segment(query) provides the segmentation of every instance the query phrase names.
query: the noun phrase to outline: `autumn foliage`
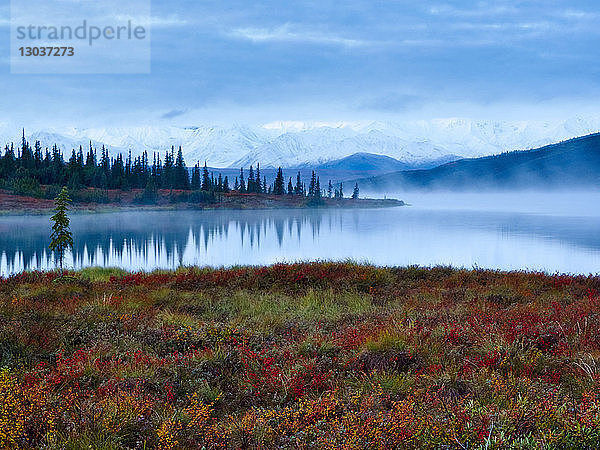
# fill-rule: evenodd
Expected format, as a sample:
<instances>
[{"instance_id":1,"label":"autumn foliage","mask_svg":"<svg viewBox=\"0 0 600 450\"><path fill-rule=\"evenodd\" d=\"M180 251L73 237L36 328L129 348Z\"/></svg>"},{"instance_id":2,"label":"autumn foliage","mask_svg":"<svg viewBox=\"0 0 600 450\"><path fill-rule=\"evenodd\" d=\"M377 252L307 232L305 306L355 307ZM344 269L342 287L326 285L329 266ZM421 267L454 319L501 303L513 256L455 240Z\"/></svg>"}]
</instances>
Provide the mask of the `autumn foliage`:
<instances>
[{"instance_id":1,"label":"autumn foliage","mask_svg":"<svg viewBox=\"0 0 600 450\"><path fill-rule=\"evenodd\" d=\"M0 280L0 448L368 448L598 448L600 442L600 277L453 270L446 268L380 268L350 264L316 263L222 270L187 268L176 271L131 274L116 270L92 269L68 274L29 272Z\"/></svg>"}]
</instances>

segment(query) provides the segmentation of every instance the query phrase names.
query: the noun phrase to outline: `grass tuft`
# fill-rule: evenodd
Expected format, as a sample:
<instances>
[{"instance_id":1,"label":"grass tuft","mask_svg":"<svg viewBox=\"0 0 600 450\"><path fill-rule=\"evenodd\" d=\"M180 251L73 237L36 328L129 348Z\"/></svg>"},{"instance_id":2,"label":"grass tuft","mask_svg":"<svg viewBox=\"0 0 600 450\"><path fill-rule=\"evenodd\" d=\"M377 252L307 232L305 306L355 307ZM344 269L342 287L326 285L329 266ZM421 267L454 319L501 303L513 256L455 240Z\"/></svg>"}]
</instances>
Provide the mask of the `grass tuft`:
<instances>
[{"instance_id":1,"label":"grass tuft","mask_svg":"<svg viewBox=\"0 0 600 450\"><path fill-rule=\"evenodd\" d=\"M440 267L380 268L349 262L216 269L185 267L172 272L128 273L118 269L87 269L59 278L58 272L31 272L0 280L0 448L28 448L422 448L599 448L600 440L600 278L517 272L508 273Z\"/></svg>"}]
</instances>

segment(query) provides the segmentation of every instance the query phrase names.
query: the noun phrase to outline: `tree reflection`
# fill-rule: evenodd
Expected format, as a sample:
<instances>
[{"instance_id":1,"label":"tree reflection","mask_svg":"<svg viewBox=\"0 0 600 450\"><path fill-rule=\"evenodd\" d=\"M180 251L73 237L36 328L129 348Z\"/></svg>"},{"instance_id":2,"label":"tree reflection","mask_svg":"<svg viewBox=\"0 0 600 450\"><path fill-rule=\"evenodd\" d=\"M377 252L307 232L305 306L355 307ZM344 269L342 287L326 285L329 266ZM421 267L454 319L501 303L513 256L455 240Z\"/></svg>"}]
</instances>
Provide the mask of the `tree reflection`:
<instances>
[{"instance_id":1,"label":"tree reflection","mask_svg":"<svg viewBox=\"0 0 600 450\"><path fill-rule=\"evenodd\" d=\"M234 237L243 251L259 251L263 242L276 243L280 248L286 238L299 241L304 231L318 237L324 211L288 210L284 211L210 211L136 212L83 215L73 215L72 222L74 241L72 252L66 255L67 267L79 268L87 266L152 267L174 268L186 263L185 255L193 255L192 260L202 266L202 255L207 252L212 243L223 243ZM23 270L50 269L55 267L53 256L47 249L49 224L48 217L8 217L2 219L0 243L0 270L3 275Z\"/></svg>"}]
</instances>

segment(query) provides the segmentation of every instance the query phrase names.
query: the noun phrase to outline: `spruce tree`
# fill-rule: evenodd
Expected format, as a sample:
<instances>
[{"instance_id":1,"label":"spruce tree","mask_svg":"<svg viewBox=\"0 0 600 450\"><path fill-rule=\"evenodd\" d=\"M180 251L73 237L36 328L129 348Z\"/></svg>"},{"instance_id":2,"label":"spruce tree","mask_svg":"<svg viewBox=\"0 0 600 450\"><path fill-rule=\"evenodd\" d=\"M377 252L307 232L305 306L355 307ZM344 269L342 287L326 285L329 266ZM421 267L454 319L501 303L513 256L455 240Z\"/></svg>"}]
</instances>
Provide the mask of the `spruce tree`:
<instances>
[{"instance_id":1,"label":"spruce tree","mask_svg":"<svg viewBox=\"0 0 600 450\"><path fill-rule=\"evenodd\" d=\"M162 168L161 183L163 188L172 189L174 188L174 148L172 145L171 152L167 151L165 155L164 164Z\"/></svg>"},{"instance_id":2,"label":"spruce tree","mask_svg":"<svg viewBox=\"0 0 600 450\"><path fill-rule=\"evenodd\" d=\"M133 169L132 158L131 150L129 150L128 156L126 160L125 167L125 178L127 181L127 185L129 186L131 185Z\"/></svg>"},{"instance_id":3,"label":"spruce tree","mask_svg":"<svg viewBox=\"0 0 600 450\"><path fill-rule=\"evenodd\" d=\"M262 193L262 184L260 172L260 165L261 164L257 163L257 168L255 178L255 192L258 193ZM266 185L265 188L266 190Z\"/></svg>"},{"instance_id":4,"label":"spruce tree","mask_svg":"<svg viewBox=\"0 0 600 450\"><path fill-rule=\"evenodd\" d=\"M100 162L101 170L102 171L104 175L106 180L108 180L110 176L111 167L110 166L110 160L108 152L104 146L102 148L102 154ZM57 154L53 153L53 161L59 158L61 154Z\"/></svg>"},{"instance_id":5,"label":"spruce tree","mask_svg":"<svg viewBox=\"0 0 600 450\"><path fill-rule=\"evenodd\" d=\"M256 192L256 186L253 167L251 164L249 171L249 173L247 183L247 191L248 193L252 193Z\"/></svg>"},{"instance_id":6,"label":"spruce tree","mask_svg":"<svg viewBox=\"0 0 600 450\"><path fill-rule=\"evenodd\" d=\"M35 169L39 170L41 166L42 160L42 151L41 144L39 140L36 140L34 146L34 163Z\"/></svg>"},{"instance_id":7,"label":"spruce tree","mask_svg":"<svg viewBox=\"0 0 600 450\"><path fill-rule=\"evenodd\" d=\"M328 197L331 198L332 198L333 191L333 187L332 182L333 181L329 180L328 189Z\"/></svg>"},{"instance_id":8,"label":"spruce tree","mask_svg":"<svg viewBox=\"0 0 600 450\"><path fill-rule=\"evenodd\" d=\"M217 187L217 192L223 192L223 180L222 175L220 172L218 176Z\"/></svg>"},{"instance_id":9,"label":"spruce tree","mask_svg":"<svg viewBox=\"0 0 600 450\"><path fill-rule=\"evenodd\" d=\"M224 193L228 193L230 192L230 188L228 178L228 176L225 176L223 183L223 191Z\"/></svg>"},{"instance_id":10,"label":"spruce tree","mask_svg":"<svg viewBox=\"0 0 600 450\"><path fill-rule=\"evenodd\" d=\"M302 185L301 175L299 171L297 175L296 185L294 189L294 191L295 195L302 196L304 195L303 184Z\"/></svg>"},{"instance_id":11,"label":"spruce tree","mask_svg":"<svg viewBox=\"0 0 600 450\"><path fill-rule=\"evenodd\" d=\"M113 162L111 170L111 187L119 189L123 187L125 175L125 171L124 167L122 154L119 154Z\"/></svg>"},{"instance_id":12,"label":"spruce tree","mask_svg":"<svg viewBox=\"0 0 600 450\"><path fill-rule=\"evenodd\" d=\"M175 188L179 189L188 190L190 186L189 178L187 168L183 157L181 145L179 147L175 164L174 172Z\"/></svg>"},{"instance_id":13,"label":"spruce tree","mask_svg":"<svg viewBox=\"0 0 600 450\"><path fill-rule=\"evenodd\" d=\"M2 158L2 167L3 171L7 176L11 176L11 175L15 169L16 165L16 158L14 152L14 148L12 143L10 147L6 146L4 155ZM62 169L62 164L61 167Z\"/></svg>"},{"instance_id":14,"label":"spruce tree","mask_svg":"<svg viewBox=\"0 0 600 450\"><path fill-rule=\"evenodd\" d=\"M243 168L241 168L240 171L239 190L240 193L246 193L246 187L244 179L244 175Z\"/></svg>"},{"instance_id":15,"label":"spruce tree","mask_svg":"<svg viewBox=\"0 0 600 450\"><path fill-rule=\"evenodd\" d=\"M20 158L22 167L26 169L32 169L34 164L33 154L25 136L25 130L23 129L22 141Z\"/></svg>"},{"instance_id":16,"label":"spruce tree","mask_svg":"<svg viewBox=\"0 0 600 450\"><path fill-rule=\"evenodd\" d=\"M283 173L281 167L280 168L279 166L277 175L275 179L273 191L274 196L275 195L284 195L285 193L285 189Z\"/></svg>"},{"instance_id":17,"label":"spruce tree","mask_svg":"<svg viewBox=\"0 0 600 450\"><path fill-rule=\"evenodd\" d=\"M202 174L202 183L201 188L203 191L207 191L211 190L211 182L210 175L208 170L206 160L205 162Z\"/></svg>"},{"instance_id":18,"label":"spruce tree","mask_svg":"<svg viewBox=\"0 0 600 450\"><path fill-rule=\"evenodd\" d=\"M70 230L70 220L67 214L69 205L71 201L68 194L67 188L63 187L61 191L55 199L55 214L50 218L53 223L51 237L50 235L51 241L49 249L57 254L61 270L63 269L64 254L65 250L73 247L73 239Z\"/></svg>"},{"instance_id":19,"label":"spruce tree","mask_svg":"<svg viewBox=\"0 0 600 450\"><path fill-rule=\"evenodd\" d=\"M197 163L194 168L192 173L191 184L191 189L195 191L200 189L201 185L200 178L200 171L199 166Z\"/></svg>"},{"instance_id":20,"label":"spruce tree","mask_svg":"<svg viewBox=\"0 0 600 450\"><path fill-rule=\"evenodd\" d=\"M287 193L288 195L292 195L294 194L294 190L291 177L289 179Z\"/></svg>"},{"instance_id":21,"label":"spruce tree","mask_svg":"<svg viewBox=\"0 0 600 450\"><path fill-rule=\"evenodd\" d=\"M160 151L157 155L154 180L155 178L155 184L159 187L164 185L164 174L162 162L160 158Z\"/></svg>"},{"instance_id":22,"label":"spruce tree","mask_svg":"<svg viewBox=\"0 0 600 450\"><path fill-rule=\"evenodd\" d=\"M352 198L352 199L356 199L355 200L359 198L359 190L358 183L356 183L353 191Z\"/></svg>"},{"instance_id":23,"label":"spruce tree","mask_svg":"<svg viewBox=\"0 0 600 450\"><path fill-rule=\"evenodd\" d=\"M315 197L316 197L316 176L314 171L312 171L311 178L308 191L308 196L312 198Z\"/></svg>"}]
</instances>

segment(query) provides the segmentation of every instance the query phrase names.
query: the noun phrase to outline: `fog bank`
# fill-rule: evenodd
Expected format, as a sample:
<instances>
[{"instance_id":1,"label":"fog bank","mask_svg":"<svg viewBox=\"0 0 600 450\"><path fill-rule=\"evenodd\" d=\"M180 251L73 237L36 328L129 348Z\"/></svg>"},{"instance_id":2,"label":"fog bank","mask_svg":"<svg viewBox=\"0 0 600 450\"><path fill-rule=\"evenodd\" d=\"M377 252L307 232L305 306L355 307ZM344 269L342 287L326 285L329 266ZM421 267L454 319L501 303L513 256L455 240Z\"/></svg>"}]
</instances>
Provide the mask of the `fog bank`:
<instances>
[{"instance_id":1,"label":"fog bank","mask_svg":"<svg viewBox=\"0 0 600 450\"><path fill-rule=\"evenodd\" d=\"M600 192L566 191L550 192L515 191L517 192L467 193L445 192L427 193L417 192L375 193L364 193L365 196L376 198L395 198L405 201L413 208L423 210L479 211L484 212L505 212L559 216L586 217L600 217Z\"/></svg>"}]
</instances>

